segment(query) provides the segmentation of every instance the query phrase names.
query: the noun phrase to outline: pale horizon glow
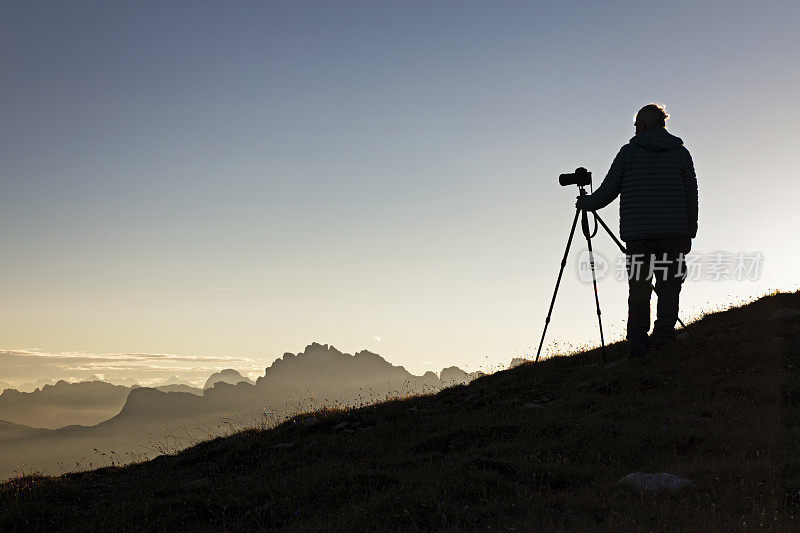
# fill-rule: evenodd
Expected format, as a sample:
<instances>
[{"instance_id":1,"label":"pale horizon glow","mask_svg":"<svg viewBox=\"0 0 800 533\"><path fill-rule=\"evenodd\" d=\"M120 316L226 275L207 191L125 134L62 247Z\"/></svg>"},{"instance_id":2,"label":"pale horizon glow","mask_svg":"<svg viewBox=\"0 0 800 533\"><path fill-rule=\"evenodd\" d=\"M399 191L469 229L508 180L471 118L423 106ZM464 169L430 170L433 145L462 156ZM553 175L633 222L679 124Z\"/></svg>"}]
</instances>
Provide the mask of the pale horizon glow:
<instances>
[{"instance_id":1,"label":"pale horizon glow","mask_svg":"<svg viewBox=\"0 0 800 533\"><path fill-rule=\"evenodd\" d=\"M557 175L583 165L592 171L596 188L620 147L634 135L631 115L652 100L666 104L669 131L683 139L694 157L700 189L700 221L694 251L762 252L765 261L758 281L688 282L682 291L683 320L777 289L797 290L798 169L795 95L800 91L800 44L794 27L800 11L796 1L732 6L726 2L676 2L654 8L635 2L584 4L449 2L285 2L111 4L97 1L38 4L13 0L0 6L2 102L0 209L0 382L23 379L3 375L6 353L31 352L69 364L77 353L85 358L64 379L129 370L154 381L172 375L177 363L194 383L206 372L232 367L246 374L260 372L280 356L319 341L351 354L366 349L417 375L453 365L471 371L504 367L511 359L535 354L574 209L575 188L559 188ZM576 237L548 333L549 352L598 343L592 288L578 280L576 260L586 244ZM606 334L611 342L624 336L627 286L609 277L598 284ZM614 258L617 249L601 231L594 242L597 252ZM616 232L618 200L599 213ZM130 358L131 354L186 354L186 359Z\"/></svg>"}]
</instances>

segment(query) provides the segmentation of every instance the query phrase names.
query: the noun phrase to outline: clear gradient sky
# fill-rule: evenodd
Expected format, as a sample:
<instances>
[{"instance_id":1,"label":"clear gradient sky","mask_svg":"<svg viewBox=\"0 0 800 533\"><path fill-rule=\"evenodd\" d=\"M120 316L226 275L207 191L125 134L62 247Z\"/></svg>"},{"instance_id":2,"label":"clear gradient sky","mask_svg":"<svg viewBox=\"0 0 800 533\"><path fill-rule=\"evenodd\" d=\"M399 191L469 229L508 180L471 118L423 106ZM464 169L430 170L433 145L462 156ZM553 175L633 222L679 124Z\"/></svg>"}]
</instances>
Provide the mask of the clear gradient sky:
<instances>
[{"instance_id":1,"label":"clear gradient sky","mask_svg":"<svg viewBox=\"0 0 800 533\"><path fill-rule=\"evenodd\" d=\"M651 100L667 104L669 131L683 138L694 158L700 189L700 219L695 251L763 252L759 281L686 282L683 293L684 318L773 289L798 285L798 108L800 51L798 2L202 2L9 2L0 5L0 118L0 349L36 352L174 354L253 361L251 371L317 340L351 353L366 348L417 373L454 364L470 369L489 368L535 351L572 216L576 190L558 187L557 174L585 165L600 183L618 149L633 135L633 114ZM554 312L550 338L565 345L598 341L592 292L576 275L576 247ZM627 284L608 277L599 287L609 337L623 335ZM596 245L601 254L614 258L614 245L601 234ZM617 229L617 201L600 213Z\"/></svg>"}]
</instances>

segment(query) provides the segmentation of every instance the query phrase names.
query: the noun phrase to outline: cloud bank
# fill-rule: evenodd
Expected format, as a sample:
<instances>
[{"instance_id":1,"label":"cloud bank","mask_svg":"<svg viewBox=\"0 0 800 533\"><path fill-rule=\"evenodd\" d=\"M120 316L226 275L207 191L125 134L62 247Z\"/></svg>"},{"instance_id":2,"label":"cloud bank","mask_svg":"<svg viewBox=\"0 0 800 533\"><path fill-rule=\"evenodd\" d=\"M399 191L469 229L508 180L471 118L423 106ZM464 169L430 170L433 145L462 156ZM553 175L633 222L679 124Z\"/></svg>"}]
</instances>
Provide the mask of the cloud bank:
<instances>
[{"instance_id":1,"label":"cloud bank","mask_svg":"<svg viewBox=\"0 0 800 533\"><path fill-rule=\"evenodd\" d=\"M95 376L110 382L129 383L131 379L142 385L152 385L175 380L201 386L211 373L227 368L233 368L252 378L263 375L264 363L247 357L216 355L194 355L155 353L101 353L67 352L51 353L42 351L22 349L0 349L0 375L4 381L16 386L48 380L80 381Z\"/></svg>"}]
</instances>

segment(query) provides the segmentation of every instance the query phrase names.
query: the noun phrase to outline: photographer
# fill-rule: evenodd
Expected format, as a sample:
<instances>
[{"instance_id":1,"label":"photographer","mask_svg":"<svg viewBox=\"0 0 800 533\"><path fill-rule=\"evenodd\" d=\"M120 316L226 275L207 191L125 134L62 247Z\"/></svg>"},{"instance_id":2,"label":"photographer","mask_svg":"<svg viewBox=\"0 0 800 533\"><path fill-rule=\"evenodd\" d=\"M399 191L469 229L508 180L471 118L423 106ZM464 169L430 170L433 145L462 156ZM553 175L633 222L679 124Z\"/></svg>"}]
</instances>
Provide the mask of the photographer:
<instances>
[{"instance_id":1,"label":"photographer","mask_svg":"<svg viewBox=\"0 0 800 533\"><path fill-rule=\"evenodd\" d=\"M626 242L629 284L627 336L631 356L642 356L650 350L662 347L674 339L674 327L678 318L679 298L682 283L685 277L684 256L691 248L691 239L696 236L698 212L697 182L691 157L682 140L666 131L665 123L668 116L660 105L650 104L639 110L635 122L636 134L617 154L606 177L599 188L592 194L578 198L576 207L588 211L600 210L620 195L620 238ZM657 317L649 343L651 280L656 277Z\"/></svg>"}]
</instances>

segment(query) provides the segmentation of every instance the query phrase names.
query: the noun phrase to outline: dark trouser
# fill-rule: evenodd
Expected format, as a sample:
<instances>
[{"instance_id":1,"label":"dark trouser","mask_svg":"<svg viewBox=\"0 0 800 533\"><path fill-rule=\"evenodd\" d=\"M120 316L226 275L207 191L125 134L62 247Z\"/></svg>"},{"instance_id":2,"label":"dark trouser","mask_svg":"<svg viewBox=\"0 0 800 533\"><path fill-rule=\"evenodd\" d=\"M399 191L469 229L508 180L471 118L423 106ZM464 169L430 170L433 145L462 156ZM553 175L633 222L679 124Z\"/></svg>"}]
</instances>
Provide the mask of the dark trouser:
<instances>
[{"instance_id":1,"label":"dark trouser","mask_svg":"<svg viewBox=\"0 0 800 533\"><path fill-rule=\"evenodd\" d=\"M681 286L686 274L684 254L690 252L691 240L686 238L661 238L630 241L626 243L629 284L627 339L631 348L647 348L648 334L650 327L650 298L652 290L652 281L655 276L657 298L657 317L653 328L652 341L657 344L666 343L674 339L674 327L678 319L679 297Z\"/></svg>"}]
</instances>

